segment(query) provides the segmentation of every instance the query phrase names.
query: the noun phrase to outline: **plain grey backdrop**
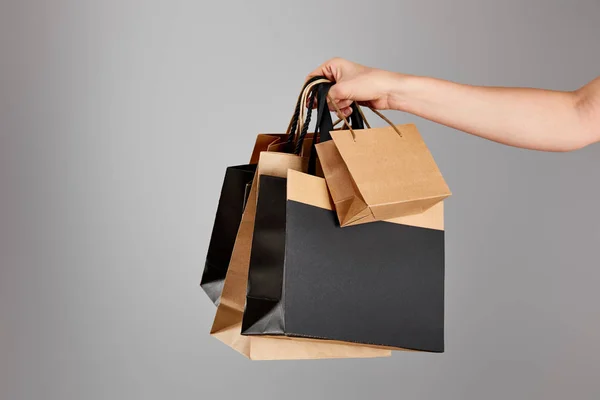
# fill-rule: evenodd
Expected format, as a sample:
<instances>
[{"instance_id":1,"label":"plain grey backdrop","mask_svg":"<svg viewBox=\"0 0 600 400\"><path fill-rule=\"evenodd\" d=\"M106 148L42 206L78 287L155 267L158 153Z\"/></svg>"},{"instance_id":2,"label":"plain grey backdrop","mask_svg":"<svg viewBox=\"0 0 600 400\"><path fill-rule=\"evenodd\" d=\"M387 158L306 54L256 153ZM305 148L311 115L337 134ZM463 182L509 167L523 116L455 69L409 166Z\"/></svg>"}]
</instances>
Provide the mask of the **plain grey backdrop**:
<instances>
[{"instance_id":1,"label":"plain grey backdrop","mask_svg":"<svg viewBox=\"0 0 600 400\"><path fill-rule=\"evenodd\" d=\"M446 354L395 353L390 359L252 363L208 335L215 309L198 286L225 167L246 162L257 132L283 132L306 74L330 57L340 56L373 66L475 84L575 89L600 74L600 4L597 0L565 1L554 0L252 1L3 1L0 9L0 396L1 400L128 399L353 399L376 398L429 399L600 399L600 144L568 154L545 154L504 147L402 113L386 113L395 123L416 122L455 195L447 201Z\"/></svg>"}]
</instances>

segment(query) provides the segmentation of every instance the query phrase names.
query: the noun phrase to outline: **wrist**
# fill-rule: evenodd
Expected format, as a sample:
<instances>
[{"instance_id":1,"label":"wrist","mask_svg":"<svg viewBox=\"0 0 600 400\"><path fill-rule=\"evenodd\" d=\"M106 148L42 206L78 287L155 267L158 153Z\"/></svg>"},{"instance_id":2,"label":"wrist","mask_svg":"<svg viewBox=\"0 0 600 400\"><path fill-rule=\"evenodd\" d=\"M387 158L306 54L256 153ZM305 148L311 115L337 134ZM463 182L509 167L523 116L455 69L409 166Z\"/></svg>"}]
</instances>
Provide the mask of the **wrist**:
<instances>
[{"instance_id":1,"label":"wrist","mask_svg":"<svg viewBox=\"0 0 600 400\"><path fill-rule=\"evenodd\" d=\"M410 108L410 93L418 84L419 77L398 73L391 73L393 74L390 80L390 85L387 94L389 108L395 110L406 112L408 112Z\"/></svg>"}]
</instances>

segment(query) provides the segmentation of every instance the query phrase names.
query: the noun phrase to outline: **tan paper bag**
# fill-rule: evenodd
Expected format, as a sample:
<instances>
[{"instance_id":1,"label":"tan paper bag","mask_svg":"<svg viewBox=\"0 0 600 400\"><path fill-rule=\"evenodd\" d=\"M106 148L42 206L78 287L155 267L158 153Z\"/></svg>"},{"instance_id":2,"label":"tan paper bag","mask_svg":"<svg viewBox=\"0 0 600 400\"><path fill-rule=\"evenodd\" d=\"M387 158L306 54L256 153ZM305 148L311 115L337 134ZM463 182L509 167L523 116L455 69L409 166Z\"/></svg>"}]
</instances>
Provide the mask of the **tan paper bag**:
<instances>
[{"instance_id":1,"label":"tan paper bag","mask_svg":"<svg viewBox=\"0 0 600 400\"><path fill-rule=\"evenodd\" d=\"M258 164L260 153L264 151L274 151L274 149L278 149L285 141L287 137L287 134L258 134L255 143L251 156L249 164Z\"/></svg>"},{"instance_id":2,"label":"tan paper bag","mask_svg":"<svg viewBox=\"0 0 600 400\"><path fill-rule=\"evenodd\" d=\"M346 226L422 213L451 195L450 190L415 125L409 124L390 127L356 130L331 131L332 140L317 144L316 147L322 170L333 199L341 226Z\"/></svg>"},{"instance_id":3,"label":"tan paper bag","mask_svg":"<svg viewBox=\"0 0 600 400\"><path fill-rule=\"evenodd\" d=\"M241 324L245 305L252 239L259 180L257 176L254 180L238 232L220 301L211 331L211 335L252 360L277 360L339 358L362 358L387 357L392 353L389 349L373 346L367 346L335 341L265 336L241 336ZM307 159L285 153L261 153L257 174L265 174L282 177L286 177L288 169L299 171L306 171Z\"/></svg>"}]
</instances>

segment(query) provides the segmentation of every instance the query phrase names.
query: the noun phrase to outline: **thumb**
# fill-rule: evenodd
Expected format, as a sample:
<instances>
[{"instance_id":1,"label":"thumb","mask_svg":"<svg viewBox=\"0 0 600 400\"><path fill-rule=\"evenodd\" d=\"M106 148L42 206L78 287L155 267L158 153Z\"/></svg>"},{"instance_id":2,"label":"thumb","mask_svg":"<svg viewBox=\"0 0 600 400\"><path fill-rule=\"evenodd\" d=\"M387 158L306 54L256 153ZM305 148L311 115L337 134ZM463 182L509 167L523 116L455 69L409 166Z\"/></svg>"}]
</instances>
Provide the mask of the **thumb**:
<instances>
[{"instance_id":1,"label":"thumb","mask_svg":"<svg viewBox=\"0 0 600 400\"><path fill-rule=\"evenodd\" d=\"M335 84L331 87L329 91L329 95L327 100L330 111L337 113L339 118L343 116L348 117L352 111L350 107L352 103L352 95L351 85L348 84L348 82L340 82Z\"/></svg>"},{"instance_id":2,"label":"thumb","mask_svg":"<svg viewBox=\"0 0 600 400\"><path fill-rule=\"evenodd\" d=\"M343 82L336 83L329 89L329 94L333 101L339 102L345 100L354 100L352 97L352 87L351 83L347 81Z\"/></svg>"}]
</instances>

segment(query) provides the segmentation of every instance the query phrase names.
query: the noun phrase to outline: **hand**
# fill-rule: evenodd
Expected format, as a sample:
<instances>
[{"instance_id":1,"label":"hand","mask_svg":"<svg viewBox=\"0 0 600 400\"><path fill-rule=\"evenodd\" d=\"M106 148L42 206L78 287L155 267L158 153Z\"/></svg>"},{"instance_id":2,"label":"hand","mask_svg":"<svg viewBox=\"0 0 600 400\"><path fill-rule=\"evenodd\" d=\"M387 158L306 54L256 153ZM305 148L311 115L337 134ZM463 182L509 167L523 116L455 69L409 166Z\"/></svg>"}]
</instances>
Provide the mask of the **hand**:
<instances>
[{"instance_id":1,"label":"hand","mask_svg":"<svg viewBox=\"0 0 600 400\"><path fill-rule=\"evenodd\" d=\"M308 78L316 76L324 76L335 83L330 89L329 94L340 110L346 117L352 113L350 106L355 100L358 104L380 110L397 108L394 102L394 90L398 85L403 75L368 67L339 58L333 58L322 65L310 74ZM334 105L329 104L330 111L335 111Z\"/></svg>"}]
</instances>

